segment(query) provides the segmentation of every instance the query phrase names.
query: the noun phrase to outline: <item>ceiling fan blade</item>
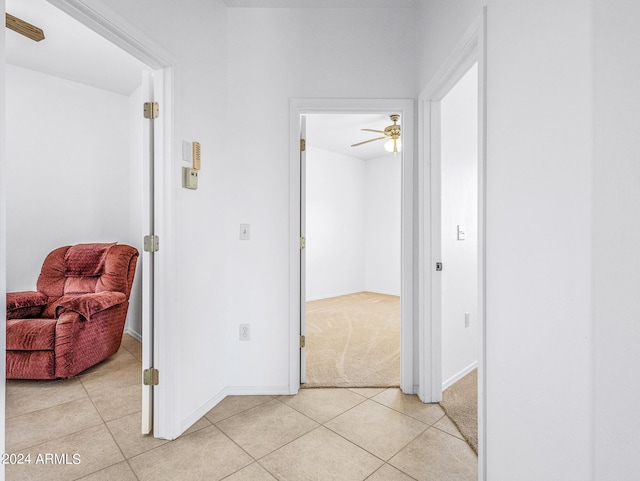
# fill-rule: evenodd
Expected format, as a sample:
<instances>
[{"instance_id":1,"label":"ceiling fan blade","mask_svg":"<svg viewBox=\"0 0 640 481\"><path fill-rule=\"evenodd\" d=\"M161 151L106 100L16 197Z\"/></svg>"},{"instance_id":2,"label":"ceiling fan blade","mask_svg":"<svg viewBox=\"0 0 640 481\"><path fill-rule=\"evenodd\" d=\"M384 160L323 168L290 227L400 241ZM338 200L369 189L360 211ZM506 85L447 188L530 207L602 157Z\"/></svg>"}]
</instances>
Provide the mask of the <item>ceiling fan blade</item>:
<instances>
[{"instance_id":1,"label":"ceiling fan blade","mask_svg":"<svg viewBox=\"0 0 640 481\"><path fill-rule=\"evenodd\" d=\"M371 142L383 139L386 139L386 136L382 136L384 137L380 137L373 139L350 145L353 147L365 144Z\"/></svg>"},{"instance_id":2,"label":"ceiling fan blade","mask_svg":"<svg viewBox=\"0 0 640 481\"><path fill-rule=\"evenodd\" d=\"M7 13L6 14L6 27L26 37L38 42L45 38L43 30L22 20Z\"/></svg>"},{"instance_id":3,"label":"ceiling fan blade","mask_svg":"<svg viewBox=\"0 0 640 481\"><path fill-rule=\"evenodd\" d=\"M365 131L379 133L385 134L385 132L380 130L368 129L362 129L360 130Z\"/></svg>"}]
</instances>

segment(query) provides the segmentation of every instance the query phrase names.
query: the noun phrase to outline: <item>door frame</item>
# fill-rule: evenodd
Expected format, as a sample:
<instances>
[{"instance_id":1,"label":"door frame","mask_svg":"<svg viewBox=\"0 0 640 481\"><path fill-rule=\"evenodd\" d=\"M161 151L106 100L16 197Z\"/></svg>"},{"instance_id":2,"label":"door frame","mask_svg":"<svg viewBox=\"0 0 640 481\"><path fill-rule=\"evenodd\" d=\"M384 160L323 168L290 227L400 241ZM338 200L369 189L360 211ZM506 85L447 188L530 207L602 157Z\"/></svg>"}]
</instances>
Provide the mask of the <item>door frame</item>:
<instances>
[{"instance_id":1,"label":"door frame","mask_svg":"<svg viewBox=\"0 0 640 481\"><path fill-rule=\"evenodd\" d=\"M417 256L414 237L416 220L414 193L415 166L414 143L415 136L414 99L317 99L291 98L290 103L290 128L289 141L290 163L290 307L290 329L289 394L296 394L300 387L301 368L300 351L300 320L302 304L301 294L300 221L301 180L300 173L300 119L303 114L331 114L400 113L403 126L402 197L401 312L401 388L405 393L414 394L417 388L414 375L416 359L414 345L417 315L415 301L417 274L414 261Z\"/></svg>"},{"instance_id":2,"label":"door frame","mask_svg":"<svg viewBox=\"0 0 640 481\"><path fill-rule=\"evenodd\" d=\"M487 150L486 124L487 118L486 83L486 28L487 8L483 7L481 15L466 32L441 68L419 97L418 107L419 139L419 163L418 184L420 213L419 218L419 280L423 295L419 296L420 311L426 320L420 323L420 344L424 346L420 351L420 398L425 402L439 402L442 398L442 361L441 276L435 270L435 263L441 261L441 198L440 181L441 163L440 140L441 133L440 102L445 96L474 64L478 63L478 233L478 318L479 326L478 389L478 463L479 481L486 480L486 370L487 366L486 345L486 196Z\"/></svg>"},{"instance_id":3,"label":"door frame","mask_svg":"<svg viewBox=\"0 0 640 481\"><path fill-rule=\"evenodd\" d=\"M163 372L162 384L153 387L153 431L156 438L173 439L179 426L176 416L176 396L171 388L173 376L170 340L175 338L171 324L164 320L170 318L166 292L170 292L169 281L175 277L170 273L172 245L171 149L173 126L173 67L175 60L166 50L107 7L101 4L88 5L81 0L46 0L53 5L133 56L149 67L153 73L154 100L160 103L160 115L154 129L154 214L155 234L161 238L161 249L154 253L153 286L153 310L154 330L152 347L143 343L143 359L147 354L147 361ZM148 179L144 178L145 190L149 190Z\"/></svg>"}]
</instances>

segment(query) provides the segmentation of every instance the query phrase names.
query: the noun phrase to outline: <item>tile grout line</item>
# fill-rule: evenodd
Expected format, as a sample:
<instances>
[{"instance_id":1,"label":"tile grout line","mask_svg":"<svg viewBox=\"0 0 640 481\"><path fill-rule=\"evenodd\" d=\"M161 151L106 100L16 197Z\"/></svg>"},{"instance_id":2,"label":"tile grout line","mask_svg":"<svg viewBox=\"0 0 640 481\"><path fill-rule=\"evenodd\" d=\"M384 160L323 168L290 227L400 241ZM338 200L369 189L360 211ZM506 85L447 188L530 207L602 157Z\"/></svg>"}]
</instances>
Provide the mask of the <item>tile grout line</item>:
<instances>
[{"instance_id":1,"label":"tile grout line","mask_svg":"<svg viewBox=\"0 0 640 481\"><path fill-rule=\"evenodd\" d=\"M249 453L237 443L221 428L215 422L213 425L228 438L241 449L245 452L256 462L260 460L285 446L297 440L320 427L322 424L301 413L275 397L271 400L274 400L306 417L316 424L318 424L314 428L298 436L294 439L290 441L262 456L258 458L256 458ZM267 403L262 403L235 415L241 414L263 405ZM234 416L225 419L229 419ZM218 422L222 422L222 420ZM265 467L261 465L263 468Z\"/></svg>"},{"instance_id":2,"label":"tile grout line","mask_svg":"<svg viewBox=\"0 0 640 481\"><path fill-rule=\"evenodd\" d=\"M127 465L133 474L135 478L139 481L139 479L137 475L131 466L125 454L109 428L107 422L96 406L90 394L80 378L80 382L94 408L102 420L104 426L109 435L120 452L124 461ZM94 472L90 474L93 474L102 471L122 462L122 461L117 462L100 470Z\"/></svg>"},{"instance_id":3,"label":"tile grout line","mask_svg":"<svg viewBox=\"0 0 640 481\"><path fill-rule=\"evenodd\" d=\"M224 418L220 419L216 421L215 422L210 419L207 416L208 412L202 417L205 418L214 425L218 423L226 420L255 408L273 400L277 397L273 396L268 395L272 398L265 401L250 407L241 411L239 411ZM211 410L215 409L216 406Z\"/></svg>"},{"instance_id":4,"label":"tile grout line","mask_svg":"<svg viewBox=\"0 0 640 481\"><path fill-rule=\"evenodd\" d=\"M337 415L324 422L320 422L312 418L308 415L292 406L278 399L281 403L297 412L320 425L323 425L350 411L356 407L367 401L368 398L362 396L363 400L360 402ZM354 393L358 395L360 394ZM337 388L340 389L342 388Z\"/></svg>"},{"instance_id":5,"label":"tile grout line","mask_svg":"<svg viewBox=\"0 0 640 481\"><path fill-rule=\"evenodd\" d=\"M394 469L408 477L412 481L418 481L417 479L412 476L411 476L403 471L392 465L387 462L384 463L384 464L377 469L366 478L362 481L366 481L370 479L377 472L381 470L384 466L388 466L393 469Z\"/></svg>"},{"instance_id":6,"label":"tile grout line","mask_svg":"<svg viewBox=\"0 0 640 481\"><path fill-rule=\"evenodd\" d=\"M401 414L405 415L425 424L432 426L434 425L444 417L447 415L442 408L438 403L421 403L427 405L438 405L443 412L441 416L437 420L432 423L427 423L412 415L395 408L396 407L389 406L375 399L379 394L368 399L373 401L382 406L386 407L395 411ZM400 389L398 388L388 388L391 389ZM382 392L385 393L388 389ZM411 397L416 394L412 394ZM401 392L404 396L405 394Z\"/></svg>"},{"instance_id":7,"label":"tile grout line","mask_svg":"<svg viewBox=\"0 0 640 481\"><path fill-rule=\"evenodd\" d=\"M388 464L388 460L386 460L377 455L366 448L357 444L338 432L335 431L328 426L322 425L331 432L342 438L351 444L357 447L378 459L384 463L382 464ZM432 426L427 426L427 428L422 431L408 442L408 443L392 455L390 456L389 460L395 456L404 449L412 442L429 429Z\"/></svg>"},{"instance_id":8,"label":"tile grout line","mask_svg":"<svg viewBox=\"0 0 640 481\"><path fill-rule=\"evenodd\" d=\"M22 452L26 450L31 449L46 443L61 439L61 438L82 432L100 425L99 423L94 425L84 427L81 429L67 433L62 436L57 436L56 438L48 439L26 447L17 449L17 451ZM12 419L16 419L20 417L43 411L60 407L74 402L81 401L81 399L77 399L75 400L69 401L35 411L11 418ZM93 404L92 400L88 398L103 423L104 421L97 410Z\"/></svg>"}]
</instances>

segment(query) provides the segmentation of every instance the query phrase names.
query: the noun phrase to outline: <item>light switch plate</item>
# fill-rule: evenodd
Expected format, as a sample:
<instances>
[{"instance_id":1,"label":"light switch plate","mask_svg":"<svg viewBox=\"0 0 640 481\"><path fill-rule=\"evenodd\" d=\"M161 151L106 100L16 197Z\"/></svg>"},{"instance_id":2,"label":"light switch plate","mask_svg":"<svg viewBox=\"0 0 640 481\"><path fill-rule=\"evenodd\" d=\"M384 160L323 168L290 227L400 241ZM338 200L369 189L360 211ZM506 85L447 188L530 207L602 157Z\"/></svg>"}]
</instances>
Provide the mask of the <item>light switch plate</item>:
<instances>
[{"instance_id":1,"label":"light switch plate","mask_svg":"<svg viewBox=\"0 0 640 481\"><path fill-rule=\"evenodd\" d=\"M465 225L458 225L457 228L457 239L460 240L465 240L466 238L466 229Z\"/></svg>"},{"instance_id":2,"label":"light switch plate","mask_svg":"<svg viewBox=\"0 0 640 481\"><path fill-rule=\"evenodd\" d=\"M240 240L250 240L250 224L240 224Z\"/></svg>"}]
</instances>

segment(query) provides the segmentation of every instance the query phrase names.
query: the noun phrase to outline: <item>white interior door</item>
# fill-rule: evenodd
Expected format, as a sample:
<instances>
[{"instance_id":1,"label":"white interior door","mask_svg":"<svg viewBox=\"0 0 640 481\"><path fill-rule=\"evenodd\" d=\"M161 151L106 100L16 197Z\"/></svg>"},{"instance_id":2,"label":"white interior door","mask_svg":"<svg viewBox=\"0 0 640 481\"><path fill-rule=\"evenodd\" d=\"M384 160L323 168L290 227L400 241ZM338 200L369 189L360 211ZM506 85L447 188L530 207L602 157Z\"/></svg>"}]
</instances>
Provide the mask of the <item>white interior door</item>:
<instances>
[{"instance_id":1,"label":"white interior door","mask_svg":"<svg viewBox=\"0 0 640 481\"><path fill-rule=\"evenodd\" d=\"M155 312L154 253L149 251L145 247L142 258L142 371L153 368L154 364L154 317ZM143 108L141 104L140 113L143 124L143 231L142 236L153 236L155 232L155 176L154 155L155 149L154 120L150 120L143 117ZM141 430L142 434L149 434L153 428L153 385L145 385L143 377L142 384L142 413ZM154 101L154 81L152 72L143 72L142 86L143 102L150 102Z\"/></svg>"},{"instance_id":2,"label":"white interior door","mask_svg":"<svg viewBox=\"0 0 640 481\"><path fill-rule=\"evenodd\" d=\"M301 340L306 338L306 257L305 253L306 233L306 131L306 117L303 115L300 116L300 237L301 241L300 250L300 332ZM307 352L305 343L301 342L300 355L300 383L306 383L306 356Z\"/></svg>"}]
</instances>

